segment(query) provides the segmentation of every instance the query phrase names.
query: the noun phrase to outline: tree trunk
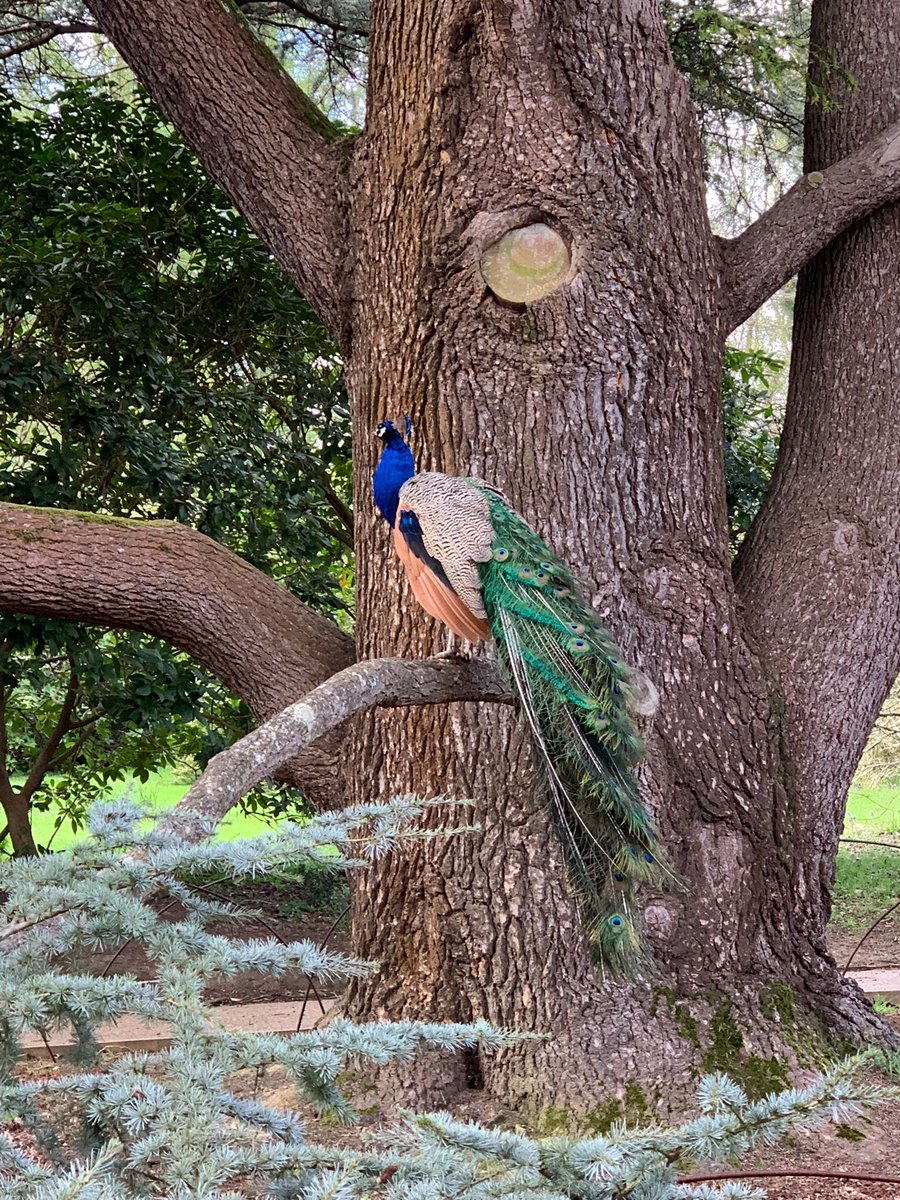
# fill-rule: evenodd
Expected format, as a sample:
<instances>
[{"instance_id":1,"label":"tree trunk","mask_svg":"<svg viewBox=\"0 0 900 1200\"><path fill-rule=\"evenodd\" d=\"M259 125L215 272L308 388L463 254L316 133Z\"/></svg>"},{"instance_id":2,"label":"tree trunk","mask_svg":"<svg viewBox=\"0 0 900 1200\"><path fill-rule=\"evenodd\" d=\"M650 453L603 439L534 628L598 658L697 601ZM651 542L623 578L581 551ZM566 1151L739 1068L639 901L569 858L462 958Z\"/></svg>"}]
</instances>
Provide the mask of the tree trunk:
<instances>
[{"instance_id":1,"label":"tree trunk","mask_svg":"<svg viewBox=\"0 0 900 1200\"><path fill-rule=\"evenodd\" d=\"M373 33L369 128L355 166L363 186L351 221L356 248L354 339L348 370L356 421L358 512L366 512L377 420L411 413L420 467L477 474L497 485L583 576L628 659L657 682L662 695L646 783L685 889L649 899L647 914L659 975L636 985L599 978L588 960L543 804L535 796L529 751L513 715L484 706L370 715L358 735L358 797L407 791L475 797L483 834L415 850L372 871L355 900L356 946L382 964L375 977L353 985L351 1012L439 1019L478 1019L552 1035L483 1063L485 1084L508 1104L609 1114L606 1099L664 1105L667 1081L722 1066L763 1091L783 1078L784 1064L814 1050L821 1026L859 1040L880 1030L859 990L840 978L824 947L824 910L800 912L792 847L805 830L801 792L789 758L792 734L779 675L749 639L732 583L726 534L719 386L722 347L716 251L707 223L699 145L686 88L672 65L656 5L621 2L600 14L574 2L459 5L382 4ZM359 654L424 653L436 647L436 631L400 585L384 525L359 521ZM554 294L520 311L495 300L478 270L481 251L509 229L536 221L554 226L570 247L575 274Z\"/></svg>"},{"instance_id":2,"label":"tree trunk","mask_svg":"<svg viewBox=\"0 0 900 1200\"><path fill-rule=\"evenodd\" d=\"M900 385L900 203L887 205L837 238L801 273L797 291L787 418L774 477L763 510L737 564L736 576L752 634L766 644L783 691L790 751L785 770L794 799L794 889L798 914L812 942L822 943L830 911L835 862L848 786L873 724L900 668L900 560L898 542L900 436L896 409ZM846 5L837 0L817 0L811 33L815 81L830 96L832 107L813 102L807 109L805 168L815 172L859 146L877 127L900 117L900 6L875 0ZM852 74L853 88L827 66L832 62Z\"/></svg>"},{"instance_id":3,"label":"tree trunk","mask_svg":"<svg viewBox=\"0 0 900 1200\"><path fill-rule=\"evenodd\" d=\"M599 978L589 962L520 728L509 711L477 705L372 714L359 722L352 776L360 800L408 790L474 797L483 832L392 856L373 870L355 898L356 944L382 966L347 999L355 1014L489 1020L549 1035L481 1063L484 1082L501 1099L536 1110L590 1111L598 1128L620 1109L665 1108L668 1082L726 1068L758 1092L782 1082L786 1063L813 1059L835 1035L857 1041L885 1032L857 988L840 977L823 943L839 809L863 735L898 661L895 560L884 553L897 514L889 386L866 398L880 409L868 432L828 388L843 377L800 354L776 487L732 581L726 532L719 381L723 340L731 325L836 233L897 192L900 134L894 129L848 165L806 178L748 234L725 246L709 234L695 115L669 54L656 0L428 0L375 0L365 135L333 151L300 105L287 104L282 75L267 95L264 61L212 0L91 0L92 7L181 130L327 318L345 353L354 413L358 511L367 514L377 420L411 414L420 466L481 475L502 489L582 576L629 659L657 682L661 693L645 784L684 887L646 900L658 974L638 984ZM896 113L897 43L895 0L865 0L866 39L838 0L817 0L816 31L837 48L860 43L861 81L842 140L816 142L844 116L814 117L811 164L856 147L875 112L880 125ZM439 635L401 586L386 529L374 515L358 520L358 653L426 653ZM510 229L538 222L554 227L568 246L573 269L558 290L526 307L500 302L485 284L480 255ZM827 287L828 353L847 337L856 284L873 287L892 227L876 218L840 244ZM897 353L887 348L895 307L858 335L877 362ZM874 632L881 640L867 671L864 642ZM866 488L858 466L870 455L876 471ZM857 244L872 252L870 267L858 265Z\"/></svg>"},{"instance_id":4,"label":"tree trunk","mask_svg":"<svg viewBox=\"0 0 900 1200\"><path fill-rule=\"evenodd\" d=\"M13 854L18 857L36 855L38 851L31 828L29 817L29 801L8 787L4 785L0 790L0 805L4 813L7 832L12 846Z\"/></svg>"}]
</instances>

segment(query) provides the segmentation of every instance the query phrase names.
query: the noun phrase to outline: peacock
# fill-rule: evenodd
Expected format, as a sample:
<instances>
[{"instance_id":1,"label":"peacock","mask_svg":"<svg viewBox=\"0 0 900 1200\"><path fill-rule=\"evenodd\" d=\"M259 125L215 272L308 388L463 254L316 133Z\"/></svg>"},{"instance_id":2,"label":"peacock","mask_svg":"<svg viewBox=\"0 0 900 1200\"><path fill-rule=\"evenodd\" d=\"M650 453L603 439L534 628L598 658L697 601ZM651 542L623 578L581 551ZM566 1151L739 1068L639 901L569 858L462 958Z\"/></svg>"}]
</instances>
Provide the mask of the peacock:
<instances>
[{"instance_id":1,"label":"peacock","mask_svg":"<svg viewBox=\"0 0 900 1200\"><path fill-rule=\"evenodd\" d=\"M393 530L393 544L419 605L467 641L494 640L500 668L517 697L543 766L553 819L563 847L568 874L581 904L588 939L598 961L615 973L634 974L646 960L634 896L636 882L658 885L669 871L662 860L653 823L640 795L634 772L643 750L627 713L631 674L611 636L579 593L573 573L513 509L502 493L480 480L430 472L416 474L414 458L406 440L390 420L383 421L375 431L383 447L373 479L374 504Z\"/></svg>"}]
</instances>

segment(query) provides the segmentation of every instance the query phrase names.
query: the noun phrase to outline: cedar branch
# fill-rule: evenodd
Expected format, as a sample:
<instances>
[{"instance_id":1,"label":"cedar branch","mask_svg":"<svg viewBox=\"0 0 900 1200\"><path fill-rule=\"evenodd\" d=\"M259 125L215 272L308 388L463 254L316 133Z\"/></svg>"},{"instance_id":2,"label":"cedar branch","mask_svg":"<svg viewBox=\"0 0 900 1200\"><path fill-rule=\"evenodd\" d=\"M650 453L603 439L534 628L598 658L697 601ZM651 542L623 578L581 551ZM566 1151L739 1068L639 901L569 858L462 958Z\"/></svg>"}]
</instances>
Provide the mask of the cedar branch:
<instances>
[{"instance_id":1,"label":"cedar branch","mask_svg":"<svg viewBox=\"0 0 900 1200\"><path fill-rule=\"evenodd\" d=\"M373 707L424 705L473 700L512 703L513 698L501 681L494 664L484 660L466 661L387 658L359 662L334 675L295 703L211 759L205 770L176 808L162 820L161 827L192 843L202 839L210 823L217 824L250 789L354 716Z\"/></svg>"},{"instance_id":2,"label":"cedar branch","mask_svg":"<svg viewBox=\"0 0 900 1200\"><path fill-rule=\"evenodd\" d=\"M322 26L335 33L363 37L368 36L370 24L370 7L366 0L348 0L342 3L331 0L279 0L278 9L298 16L317 26ZM271 10L272 6L269 0L236 0L237 6L250 15L257 8Z\"/></svg>"},{"instance_id":3,"label":"cedar branch","mask_svg":"<svg viewBox=\"0 0 900 1200\"><path fill-rule=\"evenodd\" d=\"M736 238L721 242L722 279L721 288L721 309L724 332L730 332L745 320L843 230L885 204L900 198L900 122L896 122L856 151L824 171L805 174L780 200Z\"/></svg>"}]
</instances>

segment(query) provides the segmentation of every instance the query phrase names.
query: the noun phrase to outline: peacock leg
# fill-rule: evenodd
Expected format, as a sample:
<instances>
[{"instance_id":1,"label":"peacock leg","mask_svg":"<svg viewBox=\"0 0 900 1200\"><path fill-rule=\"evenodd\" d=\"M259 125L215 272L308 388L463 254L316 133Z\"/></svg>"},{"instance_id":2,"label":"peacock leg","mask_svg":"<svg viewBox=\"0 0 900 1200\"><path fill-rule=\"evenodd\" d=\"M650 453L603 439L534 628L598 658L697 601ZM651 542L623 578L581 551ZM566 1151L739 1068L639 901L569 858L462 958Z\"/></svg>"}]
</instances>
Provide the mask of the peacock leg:
<instances>
[{"instance_id":1,"label":"peacock leg","mask_svg":"<svg viewBox=\"0 0 900 1200\"><path fill-rule=\"evenodd\" d=\"M433 656L436 658L444 660L469 661L471 655L462 648L467 644L466 642L452 631L447 629L447 644L445 649Z\"/></svg>"}]
</instances>

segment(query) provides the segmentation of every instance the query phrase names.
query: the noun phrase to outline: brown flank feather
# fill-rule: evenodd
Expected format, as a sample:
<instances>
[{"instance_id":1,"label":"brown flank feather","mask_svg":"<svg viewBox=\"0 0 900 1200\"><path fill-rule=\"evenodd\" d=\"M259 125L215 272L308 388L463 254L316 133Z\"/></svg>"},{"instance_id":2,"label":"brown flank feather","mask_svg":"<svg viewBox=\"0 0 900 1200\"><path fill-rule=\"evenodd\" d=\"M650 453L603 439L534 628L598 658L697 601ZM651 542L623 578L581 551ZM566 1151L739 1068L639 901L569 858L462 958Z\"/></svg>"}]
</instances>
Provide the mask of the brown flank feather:
<instances>
[{"instance_id":1,"label":"brown flank feather","mask_svg":"<svg viewBox=\"0 0 900 1200\"><path fill-rule=\"evenodd\" d=\"M477 617L464 603L459 596L436 577L423 561L411 553L400 530L396 526L393 530L393 539L395 550L404 568L415 598L424 610L442 622L460 637L472 642L483 640L491 636L487 619Z\"/></svg>"}]
</instances>

